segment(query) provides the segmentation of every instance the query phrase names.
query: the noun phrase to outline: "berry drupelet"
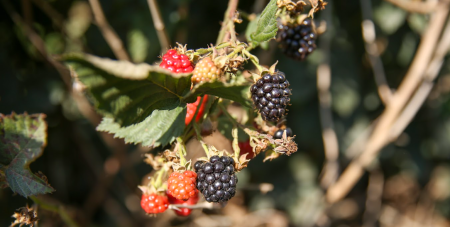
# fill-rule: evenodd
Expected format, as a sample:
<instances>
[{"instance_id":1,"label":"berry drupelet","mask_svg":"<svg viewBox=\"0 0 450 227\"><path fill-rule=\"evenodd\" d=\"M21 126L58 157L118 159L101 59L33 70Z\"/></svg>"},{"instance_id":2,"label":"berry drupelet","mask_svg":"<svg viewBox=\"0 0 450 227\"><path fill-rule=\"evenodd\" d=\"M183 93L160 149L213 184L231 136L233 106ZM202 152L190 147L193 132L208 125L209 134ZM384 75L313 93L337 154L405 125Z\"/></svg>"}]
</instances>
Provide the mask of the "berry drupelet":
<instances>
[{"instance_id":1,"label":"berry drupelet","mask_svg":"<svg viewBox=\"0 0 450 227\"><path fill-rule=\"evenodd\" d=\"M221 71L214 63L210 57L206 57L201 60L197 63L195 68L193 72L193 76L191 77L191 81L194 85L195 84L202 82L210 82L215 80L220 76L221 72Z\"/></svg>"},{"instance_id":2,"label":"berry drupelet","mask_svg":"<svg viewBox=\"0 0 450 227\"><path fill-rule=\"evenodd\" d=\"M143 194L141 200L141 206L144 211L148 214L153 214L162 213L168 209L169 203L167 196L153 193L149 194Z\"/></svg>"},{"instance_id":3,"label":"berry drupelet","mask_svg":"<svg viewBox=\"0 0 450 227\"><path fill-rule=\"evenodd\" d=\"M315 32L312 24L314 23L311 19L307 18L301 24L297 24L279 25L278 40L283 51L285 55L296 60L302 61L303 60L316 49L316 43L317 35Z\"/></svg>"},{"instance_id":4,"label":"berry drupelet","mask_svg":"<svg viewBox=\"0 0 450 227\"><path fill-rule=\"evenodd\" d=\"M234 160L230 157L222 156L223 157L215 156L210 157L210 162L206 162L198 161L195 163L194 167L197 172L197 189L204 195L206 202L224 202L229 200L235 195L236 191L236 185L238 180L235 174L234 164Z\"/></svg>"},{"instance_id":5,"label":"berry drupelet","mask_svg":"<svg viewBox=\"0 0 450 227\"><path fill-rule=\"evenodd\" d=\"M194 70L194 66L193 65L190 61L188 56L184 54L180 54L174 49L170 49L172 50L169 50L164 54L162 58L162 62L160 63L159 67L167 69L174 73L188 73L193 71Z\"/></svg>"},{"instance_id":6,"label":"berry drupelet","mask_svg":"<svg viewBox=\"0 0 450 227\"><path fill-rule=\"evenodd\" d=\"M275 132L273 136L274 139L282 139L283 135L283 134L286 130L286 136L288 137L292 137L293 135L293 133L291 129L289 128L285 128L287 129L281 130L281 129Z\"/></svg>"},{"instance_id":7,"label":"berry drupelet","mask_svg":"<svg viewBox=\"0 0 450 227\"><path fill-rule=\"evenodd\" d=\"M277 71L272 74L268 73L264 74L256 83L252 85L250 89L253 102L255 106L261 114L263 120L267 121L276 122L280 120L283 116L287 115L287 107L290 101L291 90L289 88L289 84L283 72Z\"/></svg>"}]
</instances>

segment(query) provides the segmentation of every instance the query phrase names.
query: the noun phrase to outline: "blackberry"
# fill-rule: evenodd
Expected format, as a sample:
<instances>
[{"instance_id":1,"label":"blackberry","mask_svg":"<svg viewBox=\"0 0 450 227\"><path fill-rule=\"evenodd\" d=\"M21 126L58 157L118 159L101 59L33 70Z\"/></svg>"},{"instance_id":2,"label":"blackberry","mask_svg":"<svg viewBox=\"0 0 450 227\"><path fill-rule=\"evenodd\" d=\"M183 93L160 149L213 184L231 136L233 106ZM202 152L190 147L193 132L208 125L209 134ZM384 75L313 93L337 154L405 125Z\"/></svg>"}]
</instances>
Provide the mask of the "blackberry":
<instances>
[{"instance_id":1,"label":"blackberry","mask_svg":"<svg viewBox=\"0 0 450 227\"><path fill-rule=\"evenodd\" d=\"M293 133L291 129L289 128L284 129L286 130L281 130L281 129L275 132L273 136L274 139L281 139L283 136L284 131L286 131L286 136L288 137L292 137L293 135Z\"/></svg>"},{"instance_id":2,"label":"blackberry","mask_svg":"<svg viewBox=\"0 0 450 227\"><path fill-rule=\"evenodd\" d=\"M289 88L289 83L284 74L280 71L276 71L273 75L269 73L264 74L257 82L250 87L251 94L253 102L255 106L261 114L263 120L268 121L276 122L284 116L288 114L286 109L289 104L290 100L291 91Z\"/></svg>"},{"instance_id":3,"label":"blackberry","mask_svg":"<svg viewBox=\"0 0 450 227\"><path fill-rule=\"evenodd\" d=\"M234 160L230 157L220 156L213 156L210 158L210 162L206 162L198 161L194 164L194 168L197 173L197 182L196 186L199 191L203 194L207 202L224 202L229 200L235 195L236 191L236 186L238 179L234 171Z\"/></svg>"},{"instance_id":4,"label":"blackberry","mask_svg":"<svg viewBox=\"0 0 450 227\"><path fill-rule=\"evenodd\" d=\"M278 33L278 40L283 51L285 55L296 60L302 61L303 60L316 49L316 43L317 35L313 28L313 23L314 23L311 19L307 18L300 24L294 24L280 25Z\"/></svg>"}]
</instances>

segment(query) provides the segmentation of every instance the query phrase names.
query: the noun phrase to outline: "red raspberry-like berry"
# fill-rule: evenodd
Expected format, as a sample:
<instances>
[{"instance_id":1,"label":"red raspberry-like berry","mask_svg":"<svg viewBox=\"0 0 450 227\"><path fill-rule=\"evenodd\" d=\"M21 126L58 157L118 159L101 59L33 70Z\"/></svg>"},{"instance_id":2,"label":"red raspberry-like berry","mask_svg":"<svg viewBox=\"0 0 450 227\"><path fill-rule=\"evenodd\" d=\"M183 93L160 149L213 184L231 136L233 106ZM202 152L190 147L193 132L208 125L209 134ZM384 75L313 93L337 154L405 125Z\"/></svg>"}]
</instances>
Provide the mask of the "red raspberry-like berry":
<instances>
[{"instance_id":1,"label":"red raspberry-like berry","mask_svg":"<svg viewBox=\"0 0 450 227\"><path fill-rule=\"evenodd\" d=\"M195 114L197 108L201 100L201 98L202 97L198 96L196 102L187 104L187 111L185 121L185 125L187 126L192 120ZM208 99L208 95L204 95L203 101L201 105L197 114L196 121L197 122L200 120L203 114L205 105L207 103Z\"/></svg>"},{"instance_id":2,"label":"red raspberry-like berry","mask_svg":"<svg viewBox=\"0 0 450 227\"><path fill-rule=\"evenodd\" d=\"M190 205L194 205L198 202L199 198L198 196L198 192L192 197L191 197L186 201L180 200L167 193L170 204L175 204ZM177 215L182 216L187 216L191 214L192 209L186 208L178 208L181 210L174 210Z\"/></svg>"},{"instance_id":3,"label":"red raspberry-like berry","mask_svg":"<svg viewBox=\"0 0 450 227\"><path fill-rule=\"evenodd\" d=\"M252 159L254 156L253 148L251 146L249 141L244 141L246 142L238 142L238 145L240 149L240 155L242 155L247 154L246 158L248 159Z\"/></svg>"},{"instance_id":4,"label":"red raspberry-like berry","mask_svg":"<svg viewBox=\"0 0 450 227\"><path fill-rule=\"evenodd\" d=\"M194 67L194 66L190 61L188 56L183 54L178 54L176 50L174 49L170 49L172 50L168 50L164 55L163 54L162 61L159 66L163 68L167 69L175 73L188 73L193 71Z\"/></svg>"},{"instance_id":5,"label":"red raspberry-like berry","mask_svg":"<svg viewBox=\"0 0 450 227\"><path fill-rule=\"evenodd\" d=\"M169 203L168 199L167 197L163 195L158 195L153 193L151 194L143 194L141 200L141 206L144 211L149 214L153 214L162 213L168 209Z\"/></svg>"},{"instance_id":6,"label":"red raspberry-like berry","mask_svg":"<svg viewBox=\"0 0 450 227\"><path fill-rule=\"evenodd\" d=\"M197 175L196 173L192 171L187 170L181 173L179 172L174 172L169 176L168 183L168 194L169 194L176 198L181 200L185 200L185 201L194 196L199 192L196 188L196 181Z\"/></svg>"},{"instance_id":7,"label":"red raspberry-like berry","mask_svg":"<svg viewBox=\"0 0 450 227\"><path fill-rule=\"evenodd\" d=\"M210 57L206 57L198 62L196 65L196 67L193 72L193 76L191 78L191 82L195 84L198 83L203 82L207 82L216 80L220 75L221 74L221 70L216 66Z\"/></svg>"}]
</instances>

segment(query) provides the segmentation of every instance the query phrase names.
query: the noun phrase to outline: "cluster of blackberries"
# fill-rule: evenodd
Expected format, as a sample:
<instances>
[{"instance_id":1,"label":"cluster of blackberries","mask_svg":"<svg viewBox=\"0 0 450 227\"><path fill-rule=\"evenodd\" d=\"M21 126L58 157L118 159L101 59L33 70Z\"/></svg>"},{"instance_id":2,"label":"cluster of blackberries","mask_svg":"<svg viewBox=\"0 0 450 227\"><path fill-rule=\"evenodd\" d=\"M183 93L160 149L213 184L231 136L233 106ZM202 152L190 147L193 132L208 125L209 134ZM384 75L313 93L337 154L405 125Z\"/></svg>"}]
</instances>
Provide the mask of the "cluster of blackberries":
<instances>
[{"instance_id":1,"label":"cluster of blackberries","mask_svg":"<svg viewBox=\"0 0 450 227\"><path fill-rule=\"evenodd\" d=\"M229 200L235 195L236 191L236 185L238 180L235 174L234 164L234 160L230 157L222 156L223 157L215 156L210 157L210 162L206 162L198 161L194 164L194 168L197 173L197 183L196 188L204 195L206 202L224 202Z\"/></svg>"},{"instance_id":2,"label":"cluster of blackberries","mask_svg":"<svg viewBox=\"0 0 450 227\"><path fill-rule=\"evenodd\" d=\"M286 131L286 136L288 137L292 137L293 135L293 133L291 129L289 128L285 128L287 129L281 130L281 129L275 132L273 136L274 139L281 139L283 136L284 131Z\"/></svg>"},{"instance_id":3,"label":"cluster of blackberries","mask_svg":"<svg viewBox=\"0 0 450 227\"><path fill-rule=\"evenodd\" d=\"M294 59L302 61L303 60L316 49L316 42L317 36L312 26L313 21L311 19L307 18L300 24L279 25L278 40L284 53L289 57Z\"/></svg>"},{"instance_id":4,"label":"cluster of blackberries","mask_svg":"<svg viewBox=\"0 0 450 227\"><path fill-rule=\"evenodd\" d=\"M286 109L289 104L290 100L291 91L289 88L289 83L286 79L285 74L279 71L277 71L272 75L268 73L264 75L250 88L252 99L256 108L258 109L262 116L263 120L275 122L279 121L282 117L286 115L287 110Z\"/></svg>"}]
</instances>

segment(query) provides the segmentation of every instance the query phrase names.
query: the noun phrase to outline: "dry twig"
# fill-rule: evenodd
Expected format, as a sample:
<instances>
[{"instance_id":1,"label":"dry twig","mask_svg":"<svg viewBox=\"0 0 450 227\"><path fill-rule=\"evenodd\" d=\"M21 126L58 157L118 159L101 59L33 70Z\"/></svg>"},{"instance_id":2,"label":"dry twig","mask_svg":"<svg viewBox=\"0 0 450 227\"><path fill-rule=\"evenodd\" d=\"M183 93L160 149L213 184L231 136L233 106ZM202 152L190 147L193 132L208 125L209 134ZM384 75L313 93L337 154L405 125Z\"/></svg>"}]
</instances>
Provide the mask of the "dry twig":
<instances>
[{"instance_id":1,"label":"dry twig","mask_svg":"<svg viewBox=\"0 0 450 227\"><path fill-rule=\"evenodd\" d=\"M375 26L373 21L372 10L371 2L366 0L360 0L362 15L363 13L362 29L363 37L365 44L366 55L372 67L373 72L378 89L378 91L381 101L386 105L392 97L392 93L387 82L386 77L384 70L383 64L380 57L380 51L376 43L375 44L376 38Z\"/></svg>"},{"instance_id":2,"label":"dry twig","mask_svg":"<svg viewBox=\"0 0 450 227\"><path fill-rule=\"evenodd\" d=\"M426 14L434 12L438 6L439 2L440 1L421 1L401 0L384 0L392 4L409 12L413 13L417 13Z\"/></svg>"},{"instance_id":3,"label":"dry twig","mask_svg":"<svg viewBox=\"0 0 450 227\"><path fill-rule=\"evenodd\" d=\"M97 25L100 29L106 41L114 53L116 57L120 60L123 60L130 61L130 58L124 47L123 43L117 34L109 24L105 16L100 4L98 0L89 0L95 19Z\"/></svg>"},{"instance_id":4,"label":"dry twig","mask_svg":"<svg viewBox=\"0 0 450 227\"><path fill-rule=\"evenodd\" d=\"M166 31L165 26L160 13L158 5L156 1L157 0L147 0L150 9L153 22L154 25L157 32L158 37L161 47L162 50L168 50L170 46L170 41Z\"/></svg>"},{"instance_id":5,"label":"dry twig","mask_svg":"<svg viewBox=\"0 0 450 227\"><path fill-rule=\"evenodd\" d=\"M439 7L433 15L425 32L413 62L405 78L380 117L380 120L376 126L361 156L352 161L335 184L331 186L327 192L327 199L331 204L343 198L357 182L363 174L364 170L376 157L381 148L385 145L390 138L390 131L391 127L416 90L423 78L427 67L437 43L438 39L448 15L449 9L447 3L443 3L442 7Z\"/></svg>"}]
</instances>

